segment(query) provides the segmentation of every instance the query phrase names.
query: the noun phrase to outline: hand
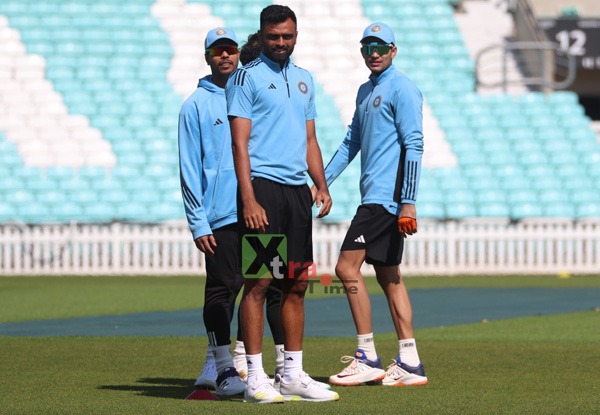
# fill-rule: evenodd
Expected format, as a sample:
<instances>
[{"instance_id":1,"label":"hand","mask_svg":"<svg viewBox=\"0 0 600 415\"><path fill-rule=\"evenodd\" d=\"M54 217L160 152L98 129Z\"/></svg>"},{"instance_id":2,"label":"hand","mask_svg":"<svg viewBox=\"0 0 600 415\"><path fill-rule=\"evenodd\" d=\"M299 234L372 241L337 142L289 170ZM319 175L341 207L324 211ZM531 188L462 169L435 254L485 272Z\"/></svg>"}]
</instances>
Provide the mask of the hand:
<instances>
[{"instance_id":1,"label":"hand","mask_svg":"<svg viewBox=\"0 0 600 415\"><path fill-rule=\"evenodd\" d=\"M324 189L319 190L318 191L314 185L311 189L311 193L313 194L313 202L315 202L317 208L321 208L316 218L322 218L329 214L332 206L332 200L328 191L328 189L325 185ZM315 192L312 192L314 188Z\"/></svg>"},{"instance_id":2,"label":"hand","mask_svg":"<svg viewBox=\"0 0 600 415\"><path fill-rule=\"evenodd\" d=\"M310 191L311 190L312 201L314 204L316 196L318 191L316 185L312 184Z\"/></svg>"},{"instance_id":3,"label":"hand","mask_svg":"<svg viewBox=\"0 0 600 415\"><path fill-rule=\"evenodd\" d=\"M398 227L399 231L405 239L408 235L412 235L417 233L417 222L415 218L403 216L403 217L398 218Z\"/></svg>"},{"instance_id":4,"label":"hand","mask_svg":"<svg viewBox=\"0 0 600 415\"><path fill-rule=\"evenodd\" d=\"M215 253L213 248L216 248L217 244L215 239L213 235L205 235L198 238L194 241L197 248L204 253L213 256Z\"/></svg>"},{"instance_id":5,"label":"hand","mask_svg":"<svg viewBox=\"0 0 600 415\"><path fill-rule=\"evenodd\" d=\"M265 233L266 228L269 224L267 219L266 212L259 203L254 200L250 202L244 204L243 211L244 223L246 227L253 230L257 230L261 233Z\"/></svg>"},{"instance_id":6,"label":"hand","mask_svg":"<svg viewBox=\"0 0 600 415\"><path fill-rule=\"evenodd\" d=\"M409 235L417 234L416 208L414 204L405 203L402 206L398 220L398 229L405 239Z\"/></svg>"}]
</instances>

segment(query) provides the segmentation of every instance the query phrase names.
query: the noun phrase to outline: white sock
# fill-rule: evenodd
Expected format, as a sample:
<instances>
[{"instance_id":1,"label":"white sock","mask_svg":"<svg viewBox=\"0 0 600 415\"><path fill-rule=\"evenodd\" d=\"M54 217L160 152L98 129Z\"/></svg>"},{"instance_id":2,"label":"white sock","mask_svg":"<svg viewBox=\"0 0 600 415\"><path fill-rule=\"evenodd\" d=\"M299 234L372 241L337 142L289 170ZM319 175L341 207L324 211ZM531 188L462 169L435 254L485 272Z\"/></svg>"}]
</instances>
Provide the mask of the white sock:
<instances>
[{"instance_id":1,"label":"white sock","mask_svg":"<svg viewBox=\"0 0 600 415\"><path fill-rule=\"evenodd\" d=\"M414 338L405 339L399 340L399 354L401 362L414 367L419 366L420 362L419 356L417 351L416 342Z\"/></svg>"},{"instance_id":2,"label":"white sock","mask_svg":"<svg viewBox=\"0 0 600 415\"><path fill-rule=\"evenodd\" d=\"M234 351L234 356L243 355L245 355L245 349L243 341L237 340L236 341Z\"/></svg>"},{"instance_id":3,"label":"white sock","mask_svg":"<svg viewBox=\"0 0 600 415\"><path fill-rule=\"evenodd\" d=\"M284 345L282 344L277 344L273 347L275 347L276 365L276 370L275 372L279 374L283 374L284 364Z\"/></svg>"},{"instance_id":4,"label":"white sock","mask_svg":"<svg viewBox=\"0 0 600 415\"><path fill-rule=\"evenodd\" d=\"M225 345L221 346L214 346L214 353L216 365L217 373L219 373L223 370L228 367L233 367L233 362L230 351L230 345Z\"/></svg>"},{"instance_id":5,"label":"white sock","mask_svg":"<svg viewBox=\"0 0 600 415\"><path fill-rule=\"evenodd\" d=\"M264 370L262 360L262 353L258 353L260 354L252 355L246 354L246 358L248 369L248 377L256 375L261 375L265 373Z\"/></svg>"},{"instance_id":6,"label":"white sock","mask_svg":"<svg viewBox=\"0 0 600 415\"><path fill-rule=\"evenodd\" d=\"M302 351L284 351L284 369L283 376L286 381L291 381L295 379L299 376L302 371Z\"/></svg>"},{"instance_id":7,"label":"white sock","mask_svg":"<svg viewBox=\"0 0 600 415\"><path fill-rule=\"evenodd\" d=\"M377 360L377 355L374 342L374 338L373 333L368 333L370 334L357 335L357 348L364 351L368 360Z\"/></svg>"}]
</instances>

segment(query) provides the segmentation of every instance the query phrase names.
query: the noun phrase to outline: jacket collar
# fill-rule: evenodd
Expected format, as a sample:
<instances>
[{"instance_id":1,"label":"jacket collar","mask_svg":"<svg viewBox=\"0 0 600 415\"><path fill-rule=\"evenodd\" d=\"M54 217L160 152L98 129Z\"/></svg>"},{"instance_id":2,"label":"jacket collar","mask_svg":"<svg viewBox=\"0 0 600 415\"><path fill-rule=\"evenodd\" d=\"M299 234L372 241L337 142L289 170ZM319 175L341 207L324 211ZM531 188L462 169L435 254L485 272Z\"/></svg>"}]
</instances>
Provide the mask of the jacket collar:
<instances>
[{"instance_id":1,"label":"jacket collar","mask_svg":"<svg viewBox=\"0 0 600 415\"><path fill-rule=\"evenodd\" d=\"M389 78L391 77L394 72L395 68L393 64L392 65L379 75L377 76L374 75L370 75L369 78L373 85L375 86L384 82Z\"/></svg>"},{"instance_id":2,"label":"jacket collar","mask_svg":"<svg viewBox=\"0 0 600 415\"><path fill-rule=\"evenodd\" d=\"M261 51L261 53L260 57L262 61L266 63L269 68L276 72L280 72L284 69L288 68L290 64L290 59L288 58L282 67L279 63L274 61L269 58L263 53Z\"/></svg>"}]
</instances>

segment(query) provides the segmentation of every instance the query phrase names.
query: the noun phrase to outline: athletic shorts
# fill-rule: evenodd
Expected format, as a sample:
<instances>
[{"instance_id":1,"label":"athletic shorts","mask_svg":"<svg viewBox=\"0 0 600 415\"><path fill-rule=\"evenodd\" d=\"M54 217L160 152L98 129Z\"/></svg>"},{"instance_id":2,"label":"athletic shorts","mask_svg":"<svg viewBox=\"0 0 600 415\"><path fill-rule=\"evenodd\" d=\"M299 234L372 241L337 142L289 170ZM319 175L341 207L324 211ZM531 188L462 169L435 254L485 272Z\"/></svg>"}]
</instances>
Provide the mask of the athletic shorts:
<instances>
[{"instance_id":1,"label":"athletic shorts","mask_svg":"<svg viewBox=\"0 0 600 415\"><path fill-rule=\"evenodd\" d=\"M398 230L397 217L388 212L382 205L376 204L366 204L359 206L355 215L351 223L341 247L341 251L350 250L366 250L366 262L375 265L400 265L403 253L404 239Z\"/></svg>"},{"instance_id":2,"label":"athletic shorts","mask_svg":"<svg viewBox=\"0 0 600 415\"><path fill-rule=\"evenodd\" d=\"M312 235L312 197L310 189L307 185L295 186L285 185L263 178L253 178L252 183L256 200L265 210L269 224L266 228L265 234L279 234L285 235L287 242L287 261L283 266L284 272L288 277L288 266L293 262L296 276L300 275L301 271L312 264L313 260ZM261 234L257 231L244 227L243 208L238 191L238 221L240 225L241 239L244 235Z\"/></svg>"}]
</instances>

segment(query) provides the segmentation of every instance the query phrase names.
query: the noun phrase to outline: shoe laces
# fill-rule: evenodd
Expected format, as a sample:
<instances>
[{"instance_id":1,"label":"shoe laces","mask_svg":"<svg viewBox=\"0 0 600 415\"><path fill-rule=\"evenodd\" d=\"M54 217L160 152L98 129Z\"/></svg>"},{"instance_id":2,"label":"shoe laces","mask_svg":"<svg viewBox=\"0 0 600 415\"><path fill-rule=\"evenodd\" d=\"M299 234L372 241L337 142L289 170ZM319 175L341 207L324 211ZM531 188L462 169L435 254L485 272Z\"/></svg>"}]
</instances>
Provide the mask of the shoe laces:
<instances>
[{"instance_id":1,"label":"shoe laces","mask_svg":"<svg viewBox=\"0 0 600 415\"><path fill-rule=\"evenodd\" d=\"M403 371L397 363L395 359L392 359L392 363L387 367L386 371L386 375L390 376L393 375L399 375L403 374Z\"/></svg>"},{"instance_id":2,"label":"shoe laces","mask_svg":"<svg viewBox=\"0 0 600 415\"><path fill-rule=\"evenodd\" d=\"M342 356L340 360L343 363L350 363L341 373L348 374L359 373L360 371L359 362L358 358L357 360L354 356Z\"/></svg>"}]
</instances>

